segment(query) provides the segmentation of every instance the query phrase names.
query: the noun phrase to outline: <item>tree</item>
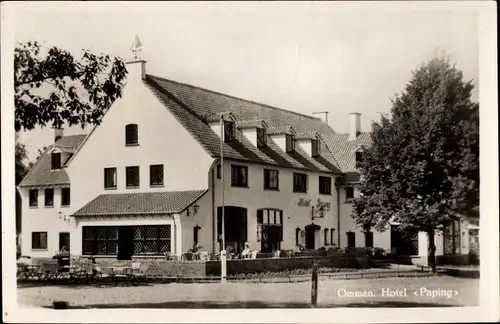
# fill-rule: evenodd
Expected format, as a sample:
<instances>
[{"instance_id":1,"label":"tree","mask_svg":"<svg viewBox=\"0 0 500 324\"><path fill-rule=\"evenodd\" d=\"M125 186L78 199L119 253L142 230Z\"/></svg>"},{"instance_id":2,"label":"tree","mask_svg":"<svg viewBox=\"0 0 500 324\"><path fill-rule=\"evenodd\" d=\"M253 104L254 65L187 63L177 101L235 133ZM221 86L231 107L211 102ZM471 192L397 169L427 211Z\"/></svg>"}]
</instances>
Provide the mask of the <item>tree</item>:
<instances>
[{"instance_id":1,"label":"tree","mask_svg":"<svg viewBox=\"0 0 500 324\"><path fill-rule=\"evenodd\" d=\"M358 164L363 179L360 185L361 197L354 202L353 217L358 225L384 230L391 221L399 221L402 229L408 233L424 231L428 234L429 242L428 261L434 272L436 271L434 233L457 219L479 217L476 212L479 201L479 105L471 101L472 81L464 82L462 73L444 57L437 56L416 69L411 80L403 92L392 101L391 119L384 116L379 123L373 123L372 137L373 145L364 151L363 161Z\"/></svg>"},{"instance_id":2,"label":"tree","mask_svg":"<svg viewBox=\"0 0 500 324\"><path fill-rule=\"evenodd\" d=\"M116 57L112 59L107 55L96 55L85 49L80 60L75 59L73 55L66 51L55 47L48 49L47 55L41 55L41 45L35 41L21 43L15 48L14 57L15 116L15 131L34 129L37 125L44 126L49 125L58 127L64 124L84 126L88 124L98 125L107 108L121 95L127 72L124 61ZM50 93L44 95L42 89L48 88Z\"/></svg>"},{"instance_id":3,"label":"tree","mask_svg":"<svg viewBox=\"0 0 500 324\"><path fill-rule=\"evenodd\" d=\"M25 164L25 160L26 160L28 155L27 152L25 145L18 140L16 135L15 152L15 184L18 185L22 180L28 171L29 170L29 166Z\"/></svg>"}]
</instances>

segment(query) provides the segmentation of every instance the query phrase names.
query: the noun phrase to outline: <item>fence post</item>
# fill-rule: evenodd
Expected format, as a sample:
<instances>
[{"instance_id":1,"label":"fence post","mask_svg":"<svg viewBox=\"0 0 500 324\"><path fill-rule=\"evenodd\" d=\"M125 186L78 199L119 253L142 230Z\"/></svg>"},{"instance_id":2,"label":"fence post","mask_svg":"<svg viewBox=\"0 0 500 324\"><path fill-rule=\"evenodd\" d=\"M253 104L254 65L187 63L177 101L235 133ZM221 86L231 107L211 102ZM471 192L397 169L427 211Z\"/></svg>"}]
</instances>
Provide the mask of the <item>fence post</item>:
<instances>
[{"instance_id":1,"label":"fence post","mask_svg":"<svg viewBox=\"0 0 500 324\"><path fill-rule=\"evenodd\" d=\"M311 299L311 306L312 308L316 308L317 306L317 298L318 290L317 292L318 286L318 273L317 264L315 259L313 259L312 274L312 280Z\"/></svg>"}]
</instances>

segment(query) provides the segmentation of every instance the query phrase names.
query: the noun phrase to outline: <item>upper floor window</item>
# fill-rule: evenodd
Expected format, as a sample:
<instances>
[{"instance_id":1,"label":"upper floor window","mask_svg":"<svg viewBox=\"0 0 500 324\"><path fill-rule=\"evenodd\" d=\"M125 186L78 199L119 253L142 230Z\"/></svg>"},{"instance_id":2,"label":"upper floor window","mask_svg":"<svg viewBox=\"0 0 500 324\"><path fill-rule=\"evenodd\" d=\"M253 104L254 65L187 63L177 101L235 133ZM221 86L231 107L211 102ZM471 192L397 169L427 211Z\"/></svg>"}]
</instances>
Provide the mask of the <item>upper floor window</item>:
<instances>
[{"instance_id":1,"label":"upper floor window","mask_svg":"<svg viewBox=\"0 0 500 324\"><path fill-rule=\"evenodd\" d=\"M293 191L296 192L307 192L307 185L308 179L307 174L298 173L294 173L293 176Z\"/></svg>"},{"instance_id":2,"label":"upper floor window","mask_svg":"<svg viewBox=\"0 0 500 324\"><path fill-rule=\"evenodd\" d=\"M355 152L356 163L358 163L362 162L363 158L363 152L359 151Z\"/></svg>"},{"instance_id":3,"label":"upper floor window","mask_svg":"<svg viewBox=\"0 0 500 324\"><path fill-rule=\"evenodd\" d=\"M216 173L217 179L221 179L221 166L219 163L216 168Z\"/></svg>"},{"instance_id":4,"label":"upper floor window","mask_svg":"<svg viewBox=\"0 0 500 324\"><path fill-rule=\"evenodd\" d=\"M126 145L138 145L138 125L136 124L127 124L125 128Z\"/></svg>"},{"instance_id":5,"label":"upper floor window","mask_svg":"<svg viewBox=\"0 0 500 324\"><path fill-rule=\"evenodd\" d=\"M117 186L117 170L114 166L113 168L105 168L104 171L104 187L107 188L116 188Z\"/></svg>"},{"instance_id":6,"label":"upper floor window","mask_svg":"<svg viewBox=\"0 0 500 324\"><path fill-rule=\"evenodd\" d=\"M319 193L322 194L330 195L331 193L332 184L331 177L320 176L319 179Z\"/></svg>"},{"instance_id":7,"label":"upper floor window","mask_svg":"<svg viewBox=\"0 0 500 324\"><path fill-rule=\"evenodd\" d=\"M69 206L70 204L70 188L62 188L61 191L61 205L64 206Z\"/></svg>"},{"instance_id":8,"label":"upper floor window","mask_svg":"<svg viewBox=\"0 0 500 324\"><path fill-rule=\"evenodd\" d=\"M37 207L38 205L38 189L32 189L30 190L29 191L29 206L32 207Z\"/></svg>"},{"instance_id":9,"label":"upper floor window","mask_svg":"<svg viewBox=\"0 0 500 324\"><path fill-rule=\"evenodd\" d=\"M61 169L61 164L62 166L61 159L61 153L52 153L51 156L51 169L54 170Z\"/></svg>"},{"instance_id":10,"label":"upper floor window","mask_svg":"<svg viewBox=\"0 0 500 324\"><path fill-rule=\"evenodd\" d=\"M150 165L150 185L153 186L160 186L164 184L164 166L162 165Z\"/></svg>"},{"instance_id":11,"label":"upper floor window","mask_svg":"<svg viewBox=\"0 0 500 324\"><path fill-rule=\"evenodd\" d=\"M289 153L294 151L295 149L295 140L293 135L287 134L286 137L286 152Z\"/></svg>"},{"instance_id":12,"label":"upper floor window","mask_svg":"<svg viewBox=\"0 0 500 324\"><path fill-rule=\"evenodd\" d=\"M265 169L264 172L264 189L278 190L279 188L279 171L277 170L273 170Z\"/></svg>"},{"instance_id":13,"label":"upper floor window","mask_svg":"<svg viewBox=\"0 0 500 324\"><path fill-rule=\"evenodd\" d=\"M265 147L267 144L267 139L266 130L263 128L257 128L257 147Z\"/></svg>"},{"instance_id":14,"label":"upper floor window","mask_svg":"<svg viewBox=\"0 0 500 324\"><path fill-rule=\"evenodd\" d=\"M312 140L312 156L315 157L319 157L321 155L320 142L319 140Z\"/></svg>"},{"instance_id":15,"label":"upper floor window","mask_svg":"<svg viewBox=\"0 0 500 324\"><path fill-rule=\"evenodd\" d=\"M225 121L223 122L224 128L224 142L230 142L234 139L235 135L235 123L231 121Z\"/></svg>"},{"instance_id":16,"label":"upper floor window","mask_svg":"<svg viewBox=\"0 0 500 324\"><path fill-rule=\"evenodd\" d=\"M232 165L232 186L235 186L244 187L248 186L248 168L245 166Z\"/></svg>"},{"instance_id":17,"label":"upper floor window","mask_svg":"<svg viewBox=\"0 0 500 324\"><path fill-rule=\"evenodd\" d=\"M346 192L346 199L353 199L354 197L354 188L352 187L347 187L345 188Z\"/></svg>"},{"instance_id":18,"label":"upper floor window","mask_svg":"<svg viewBox=\"0 0 500 324\"><path fill-rule=\"evenodd\" d=\"M129 166L131 167L126 167L126 186L129 187L139 187L140 183L139 166Z\"/></svg>"},{"instance_id":19,"label":"upper floor window","mask_svg":"<svg viewBox=\"0 0 500 324\"><path fill-rule=\"evenodd\" d=\"M44 194L45 202L45 206L48 207L53 207L54 205L54 189L45 189Z\"/></svg>"}]
</instances>

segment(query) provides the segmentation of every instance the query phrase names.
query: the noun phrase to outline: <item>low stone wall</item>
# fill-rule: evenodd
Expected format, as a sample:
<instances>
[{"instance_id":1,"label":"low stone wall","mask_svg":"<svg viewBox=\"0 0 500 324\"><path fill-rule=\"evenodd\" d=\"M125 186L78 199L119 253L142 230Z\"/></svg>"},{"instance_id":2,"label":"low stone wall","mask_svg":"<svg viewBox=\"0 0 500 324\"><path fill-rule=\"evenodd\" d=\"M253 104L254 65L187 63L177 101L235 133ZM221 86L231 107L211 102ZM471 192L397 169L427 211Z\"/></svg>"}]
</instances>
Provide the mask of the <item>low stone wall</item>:
<instances>
[{"instance_id":1,"label":"low stone wall","mask_svg":"<svg viewBox=\"0 0 500 324\"><path fill-rule=\"evenodd\" d=\"M166 277L191 278L204 278L206 273L204 261L181 261L167 260L160 258L138 258L135 260L120 261L113 258L95 258L96 262L103 270L112 266L130 266L134 261L143 263L147 268L147 273L149 276Z\"/></svg>"},{"instance_id":2,"label":"low stone wall","mask_svg":"<svg viewBox=\"0 0 500 324\"><path fill-rule=\"evenodd\" d=\"M295 257L291 258L268 258L244 260L227 260L227 275L268 272L278 272L299 269L307 269L312 268L313 262L313 257ZM369 258L366 256L315 256L318 267L337 268L351 268L362 269L369 268ZM206 261L206 275L220 275L220 261Z\"/></svg>"}]
</instances>

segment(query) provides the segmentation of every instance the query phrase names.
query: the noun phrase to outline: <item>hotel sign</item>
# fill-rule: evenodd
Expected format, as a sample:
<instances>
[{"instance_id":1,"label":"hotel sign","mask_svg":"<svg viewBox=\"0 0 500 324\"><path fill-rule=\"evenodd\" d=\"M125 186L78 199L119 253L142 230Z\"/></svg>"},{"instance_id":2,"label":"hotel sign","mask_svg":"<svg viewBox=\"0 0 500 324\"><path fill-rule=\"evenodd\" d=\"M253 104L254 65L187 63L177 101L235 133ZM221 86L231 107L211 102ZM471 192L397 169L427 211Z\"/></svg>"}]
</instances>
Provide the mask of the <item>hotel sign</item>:
<instances>
[{"instance_id":1,"label":"hotel sign","mask_svg":"<svg viewBox=\"0 0 500 324\"><path fill-rule=\"evenodd\" d=\"M312 199L308 199L300 198L298 202L298 206L303 206L307 207L310 206L311 200Z\"/></svg>"}]
</instances>

